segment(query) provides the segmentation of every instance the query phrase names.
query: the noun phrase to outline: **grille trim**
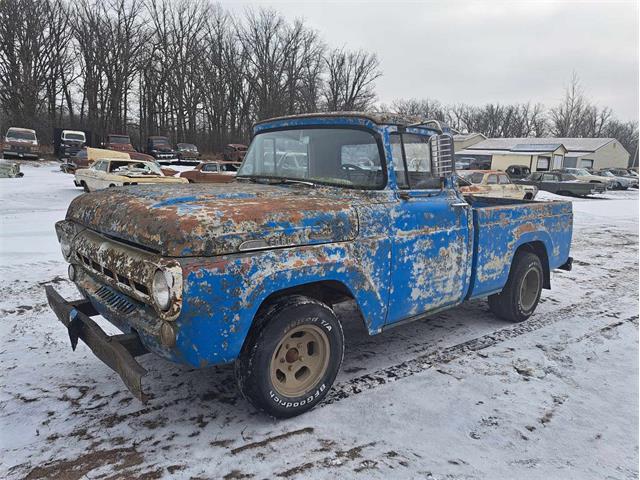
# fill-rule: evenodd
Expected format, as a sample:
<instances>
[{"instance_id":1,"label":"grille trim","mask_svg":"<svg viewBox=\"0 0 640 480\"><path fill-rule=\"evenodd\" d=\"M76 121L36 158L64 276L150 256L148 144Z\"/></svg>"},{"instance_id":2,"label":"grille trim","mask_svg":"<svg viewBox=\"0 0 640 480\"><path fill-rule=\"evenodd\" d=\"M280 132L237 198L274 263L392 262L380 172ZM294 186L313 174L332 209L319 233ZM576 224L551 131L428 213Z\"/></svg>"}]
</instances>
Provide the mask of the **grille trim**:
<instances>
[{"instance_id":1,"label":"grille trim","mask_svg":"<svg viewBox=\"0 0 640 480\"><path fill-rule=\"evenodd\" d=\"M137 306L131 301L125 295L115 291L107 286L103 285L98 288L95 292L95 295L111 308L123 314L131 314L136 310Z\"/></svg>"}]
</instances>

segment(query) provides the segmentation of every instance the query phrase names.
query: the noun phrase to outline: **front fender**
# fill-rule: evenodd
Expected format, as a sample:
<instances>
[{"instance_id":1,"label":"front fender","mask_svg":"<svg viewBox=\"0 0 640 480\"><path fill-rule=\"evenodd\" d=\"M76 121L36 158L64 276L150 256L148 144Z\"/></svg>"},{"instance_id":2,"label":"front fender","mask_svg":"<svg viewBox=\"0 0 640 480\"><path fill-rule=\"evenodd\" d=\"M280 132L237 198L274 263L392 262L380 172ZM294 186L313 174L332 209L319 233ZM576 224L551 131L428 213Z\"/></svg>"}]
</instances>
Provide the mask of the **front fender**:
<instances>
[{"instance_id":1,"label":"front fender","mask_svg":"<svg viewBox=\"0 0 640 480\"><path fill-rule=\"evenodd\" d=\"M370 332L376 333L384 323L388 297L388 282L390 255L390 243L361 241L264 251L210 258L182 259L184 284L183 305L180 317L176 320L177 332L176 351L180 361L199 367L232 361L238 356L258 310L267 297L282 290L310 283L331 280L339 282L352 292Z\"/></svg>"}]
</instances>

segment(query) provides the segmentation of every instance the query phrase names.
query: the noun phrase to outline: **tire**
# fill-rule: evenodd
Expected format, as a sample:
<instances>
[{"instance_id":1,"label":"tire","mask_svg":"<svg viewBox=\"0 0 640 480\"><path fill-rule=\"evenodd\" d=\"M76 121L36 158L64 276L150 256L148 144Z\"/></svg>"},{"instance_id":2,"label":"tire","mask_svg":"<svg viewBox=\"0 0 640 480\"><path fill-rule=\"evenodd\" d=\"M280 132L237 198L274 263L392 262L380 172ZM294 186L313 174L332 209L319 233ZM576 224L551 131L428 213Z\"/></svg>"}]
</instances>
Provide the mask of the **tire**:
<instances>
[{"instance_id":1,"label":"tire","mask_svg":"<svg viewBox=\"0 0 640 480\"><path fill-rule=\"evenodd\" d=\"M86 193L88 193L90 192L89 188L86 183L85 181L81 181L81 185L83 189Z\"/></svg>"},{"instance_id":2,"label":"tire","mask_svg":"<svg viewBox=\"0 0 640 480\"><path fill-rule=\"evenodd\" d=\"M289 418L303 413L314 407L325 397L333 383L342 363L344 347L344 339L342 327L331 308L320 301L299 295L292 295L278 300L259 311L240 355L235 364L236 381L243 396L256 408L276 418Z\"/></svg>"},{"instance_id":3,"label":"tire","mask_svg":"<svg viewBox=\"0 0 640 480\"><path fill-rule=\"evenodd\" d=\"M544 278L544 271L540 259L536 254L525 251L519 251L514 257L507 282L501 293L492 295L488 297L489 306L492 312L498 317L511 322L522 322L529 318L534 312L540 299Z\"/></svg>"},{"instance_id":4,"label":"tire","mask_svg":"<svg viewBox=\"0 0 640 480\"><path fill-rule=\"evenodd\" d=\"M533 195L531 193L527 193L526 195L525 193L524 200L531 200L533 199Z\"/></svg>"}]
</instances>

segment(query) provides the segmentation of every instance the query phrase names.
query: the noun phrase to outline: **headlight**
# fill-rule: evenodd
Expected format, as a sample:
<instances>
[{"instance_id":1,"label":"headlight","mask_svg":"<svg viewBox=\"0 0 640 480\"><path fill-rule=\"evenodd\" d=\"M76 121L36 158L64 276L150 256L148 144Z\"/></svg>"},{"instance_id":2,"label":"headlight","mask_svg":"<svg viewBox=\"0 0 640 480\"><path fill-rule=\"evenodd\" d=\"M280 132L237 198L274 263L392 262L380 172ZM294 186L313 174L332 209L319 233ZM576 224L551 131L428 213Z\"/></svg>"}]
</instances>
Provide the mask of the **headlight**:
<instances>
[{"instance_id":1,"label":"headlight","mask_svg":"<svg viewBox=\"0 0 640 480\"><path fill-rule=\"evenodd\" d=\"M61 236L60 242L61 250L65 259L69 258L70 254L71 254L71 245L67 238L65 236Z\"/></svg>"},{"instance_id":2,"label":"headlight","mask_svg":"<svg viewBox=\"0 0 640 480\"><path fill-rule=\"evenodd\" d=\"M162 311L168 310L170 306L171 296L170 286L169 283L171 279L166 277L170 275L159 269L154 274L152 285L152 296L155 303Z\"/></svg>"}]
</instances>

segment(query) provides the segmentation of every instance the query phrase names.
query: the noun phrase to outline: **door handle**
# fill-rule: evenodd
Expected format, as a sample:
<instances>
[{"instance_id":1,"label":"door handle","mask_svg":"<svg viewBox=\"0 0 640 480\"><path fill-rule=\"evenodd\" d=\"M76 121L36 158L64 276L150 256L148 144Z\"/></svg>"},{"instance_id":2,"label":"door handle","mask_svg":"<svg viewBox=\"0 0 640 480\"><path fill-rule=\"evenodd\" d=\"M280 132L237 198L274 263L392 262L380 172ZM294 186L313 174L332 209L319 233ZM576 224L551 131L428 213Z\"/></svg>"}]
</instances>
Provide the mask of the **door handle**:
<instances>
[{"instance_id":1,"label":"door handle","mask_svg":"<svg viewBox=\"0 0 640 480\"><path fill-rule=\"evenodd\" d=\"M458 202L456 203L451 203L450 206L456 208L460 208L469 207L470 205L469 203L465 202Z\"/></svg>"}]
</instances>

